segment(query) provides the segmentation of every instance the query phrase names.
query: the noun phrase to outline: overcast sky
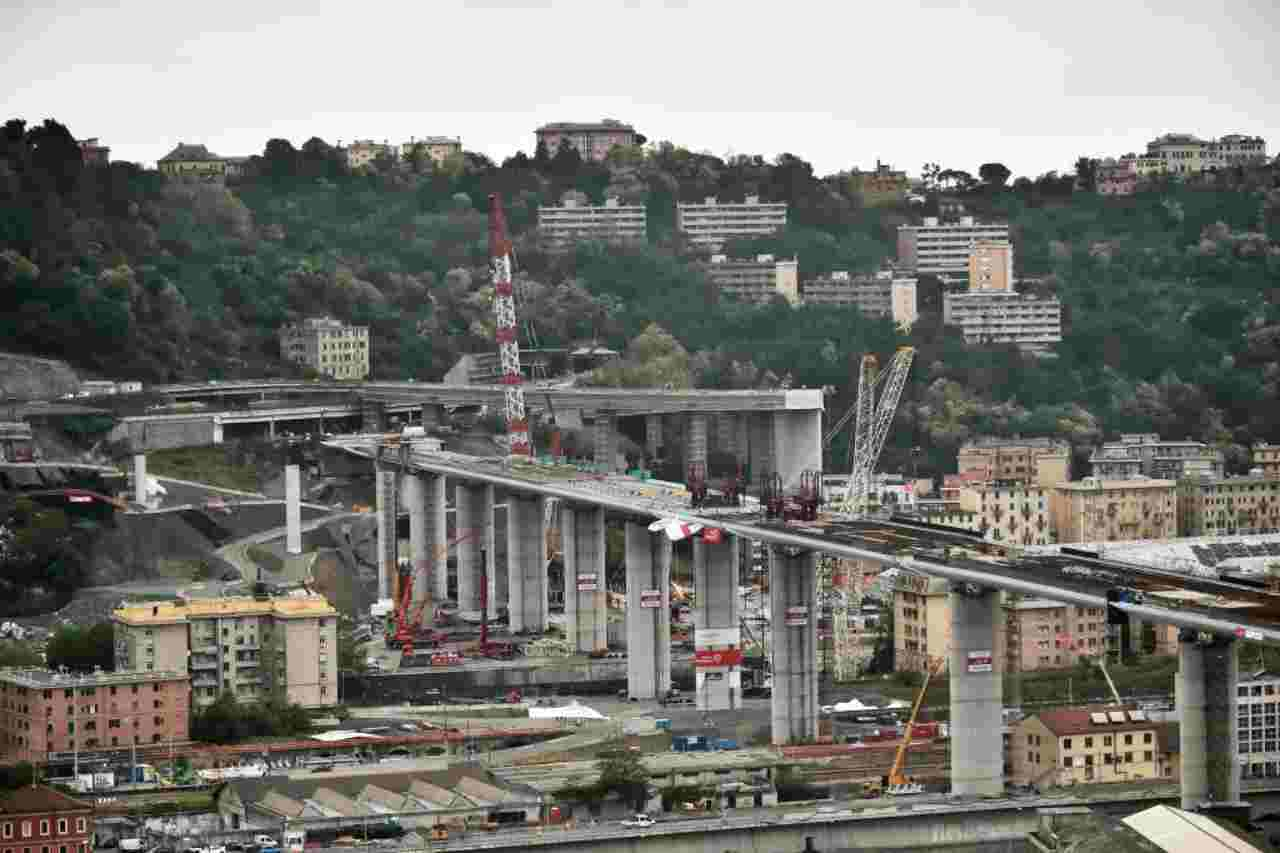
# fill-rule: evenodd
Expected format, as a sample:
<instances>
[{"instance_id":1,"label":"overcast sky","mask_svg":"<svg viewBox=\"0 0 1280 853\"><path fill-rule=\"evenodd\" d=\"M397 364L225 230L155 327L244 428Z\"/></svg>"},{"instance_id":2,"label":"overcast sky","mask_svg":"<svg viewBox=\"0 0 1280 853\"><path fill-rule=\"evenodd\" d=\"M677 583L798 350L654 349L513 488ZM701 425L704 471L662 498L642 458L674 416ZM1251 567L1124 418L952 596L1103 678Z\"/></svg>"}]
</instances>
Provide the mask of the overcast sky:
<instances>
[{"instance_id":1,"label":"overcast sky","mask_svg":"<svg viewBox=\"0 0 1280 853\"><path fill-rule=\"evenodd\" d=\"M916 175L926 160L976 173L979 163L998 159L1019 175L1070 169L1077 155L1120 155L1169 130L1215 136L1234 131L1265 136L1273 155L1280 143L1277 72L1263 50L1280 41L1280 5L1271 0L1053 3L1021 0L847 2L842 0L421 0L411 3L276 0L204 4L131 0L127 3L0 0L0 118L59 119L78 137L99 136L117 158L152 164L179 142L202 143L223 156L261 153L267 138L407 141L411 135L460 135L466 148L500 159L534 146L533 128L546 121L615 118L633 123L646 136L714 154L795 152L823 174L883 160Z\"/></svg>"}]
</instances>

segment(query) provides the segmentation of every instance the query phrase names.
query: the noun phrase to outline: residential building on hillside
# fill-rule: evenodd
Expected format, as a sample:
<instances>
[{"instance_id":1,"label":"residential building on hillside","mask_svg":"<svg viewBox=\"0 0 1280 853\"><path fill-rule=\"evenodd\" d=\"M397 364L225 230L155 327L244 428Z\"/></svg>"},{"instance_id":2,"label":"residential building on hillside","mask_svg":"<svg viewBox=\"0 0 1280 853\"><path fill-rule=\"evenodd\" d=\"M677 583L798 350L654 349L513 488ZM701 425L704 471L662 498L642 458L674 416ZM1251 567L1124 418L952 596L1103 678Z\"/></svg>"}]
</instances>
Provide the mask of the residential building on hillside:
<instances>
[{"instance_id":1,"label":"residential building on hillside","mask_svg":"<svg viewBox=\"0 0 1280 853\"><path fill-rule=\"evenodd\" d=\"M100 144L99 138L96 137L78 141L82 156L82 161L87 165L106 165L110 163L110 147Z\"/></svg>"},{"instance_id":2,"label":"residential building on hillside","mask_svg":"<svg viewBox=\"0 0 1280 853\"><path fill-rule=\"evenodd\" d=\"M0 672L0 755L9 762L26 761L41 764L77 753L84 755L107 750L127 750L137 745L182 742L189 740L190 679L184 661L180 669L118 672L78 675L43 669L13 669Z\"/></svg>"},{"instance_id":3,"label":"residential building on hillside","mask_svg":"<svg viewBox=\"0 0 1280 853\"><path fill-rule=\"evenodd\" d=\"M3 830L4 853L30 853L38 849L39 853L92 853L95 835L94 807L91 803L78 800L45 785L34 784L7 791L0 799L0 826Z\"/></svg>"},{"instance_id":4,"label":"residential building on hillside","mask_svg":"<svg viewBox=\"0 0 1280 853\"><path fill-rule=\"evenodd\" d=\"M1277 720L1280 709L1280 675L1263 669L1250 672L1240 672L1237 684L1237 705L1238 755L1242 778L1280 778L1280 739Z\"/></svg>"},{"instance_id":5,"label":"residential building on hillside","mask_svg":"<svg viewBox=\"0 0 1280 853\"><path fill-rule=\"evenodd\" d=\"M968 288L969 292L994 292L1009 293L1014 291L1013 258L1013 247L1008 241L978 240L973 245L969 259Z\"/></svg>"},{"instance_id":6,"label":"residential building on hillside","mask_svg":"<svg viewBox=\"0 0 1280 853\"><path fill-rule=\"evenodd\" d=\"M1026 351L1037 354L1048 354L1053 346L1062 340L1062 303L1055 297L1041 297L1013 292L987 292L943 293L943 324L959 327L967 344L1011 343Z\"/></svg>"},{"instance_id":7,"label":"residential building on hillside","mask_svg":"<svg viewBox=\"0 0 1280 853\"><path fill-rule=\"evenodd\" d=\"M421 138L411 137L410 141L402 144L399 151L401 161L413 156L415 151L420 151L423 155L437 164L441 164L451 156L463 153L460 137L436 136L428 136Z\"/></svg>"},{"instance_id":8,"label":"residential building on hillside","mask_svg":"<svg viewBox=\"0 0 1280 853\"><path fill-rule=\"evenodd\" d=\"M1046 437L1023 438L1019 436L1007 438L980 436L963 443L957 454L957 470L962 474L975 472L975 483L990 482L1034 484L1044 488L1051 488L1056 484L1070 480L1071 449L1067 443Z\"/></svg>"},{"instance_id":9,"label":"residential building on hillside","mask_svg":"<svg viewBox=\"0 0 1280 853\"><path fill-rule=\"evenodd\" d=\"M577 150L583 160L603 161L614 146L630 147L639 143L640 138L633 126L611 119L604 119L595 123L557 122L545 124L535 130L536 141L542 143L550 156L554 156L562 143L567 143Z\"/></svg>"},{"instance_id":10,"label":"residential building on hillside","mask_svg":"<svg viewBox=\"0 0 1280 853\"><path fill-rule=\"evenodd\" d=\"M646 208L642 205L622 205L617 198L608 198L604 205L580 205L574 198L566 198L560 207L539 206L538 211L538 227L542 243L547 247L558 248L566 247L580 241L595 240L613 243L643 243L647 238Z\"/></svg>"},{"instance_id":11,"label":"residential building on hillside","mask_svg":"<svg viewBox=\"0 0 1280 853\"><path fill-rule=\"evenodd\" d=\"M906 172L895 170L888 164L877 160L875 170L864 172L855 167L849 174L848 183L850 190L860 197L864 206L871 207L899 201L905 197L910 185Z\"/></svg>"},{"instance_id":12,"label":"residential building on hillside","mask_svg":"<svg viewBox=\"0 0 1280 853\"><path fill-rule=\"evenodd\" d=\"M960 505L962 510L975 511L978 531L990 541L1024 545L1041 545L1054 543L1052 521L1050 487L1013 480L997 481L968 487L961 492Z\"/></svg>"},{"instance_id":13,"label":"residential building on hillside","mask_svg":"<svg viewBox=\"0 0 1280 853\"><path fill-rule=\"evenodd\" d=\"M798 259L782 260L766 254L757 256L754 260L744 259L731 259L723 255L713 255L710 263L702 266L708 277L717 287L722 295L729 295L741 302L767 304L777 297L781 297L794 306L799 300L798 273Z\"/></svg>"},{"instance_id":14,"label":"residential building on hillside","mask_svg":"<svg viewBox=\"0 0 1280 853\"><path fill-rule=\"evenodd\" d=\"M171 152L158 160L157 168L165 177L190 180L210 180L215 181L223 179L226 173L226 160L211 152L203 145L191 145L180 142Z\"/></svg>"},{"instance_id":15,"label":"residential building on hillside","mask_svg":"<svg viewBox=\"0 0 1280 853\"><path fill-rule=\"evenodd\" d=\"M1273 445L1262 441L1254 443L1251 453L1252 467L1261 468L1263 476L1272 477L1280 477L1280 445Z\"/></svg>"},{"instance_id":16,"label":"residential building on hillside","mask_svg":"<svg viewBox=\"0 0 1280 853\"><path fill-rule=\"evenodd\" d=\"M1120 162L1129 164L1140 177L1161 174L1188 177L1204 172L1250 165L1264 165L1267 161L1265 139L1241 134L1229 134L1217 139L1202 139L1188 133L1166 133L1147 144L1146 155L1125 154Z\"/></svg>"},{"instance_id":17,"label":"residential building on hillside","mask_svg":"<svg viewBox=\"0 0 1280 853\"><path fill-rule=\"evenodd\" d=\"M349 326L331 317L306 318L302 323L283 326L278 333L281 354L284 358L311 368L324 375L339 379L365 379L369 374L369 328L364 326Z\"/></svg>"},{"instance_id":18,"label":"residential building on hillside","mask_svg":"<svg viewBox=\"0 0 1280 853\"><path fill-rule=\"evenodd\" d=\"M1137 189L1139 174L1136 161L1132 160L1117 160L1113 158L1106 158L1097 165L1095 180L1096 192L1102 195L1112 195L1123 196L1132 195Z\"/></svg>"},{"instance_id":19,"label":"residential building on hillside","mask_svg":"<svg viewBox=\"0 0 1280 853\"><path fill-rule=\"evenodd\" d=\"M918 575L899 574L893 581L894 631L894 671L926 671L934 659L948 655L951 632L950 581Z\"/></svg>"},{"instance_id":20,"label":"residential building on hillside","mask_svg":"<svg viewBox=\"0 0 1280 853\"><path fill-rule=\"evenodd\" d=\"M925 217L920 225L903 225L898 227L898 262L906 269L920 275L934 275L946 280L965 281L969 273L969 260L972 248L978 241L994 241L1008 243L1010 239L1008 223L979 223L971 216L963 216L954 222L944 221L937 217Z\"/></svg>"},{"instance_id":21,"label":"residential building on hillside","mask_svg":"<svg viewBox=\"0 0 1280 853\"><path fill-rule=\"evenodd\" d=\"M345 148L344 152L348 168L352 170L372 164L380 157L389 157L399 163L398 147L385 140L382 144L371 140L356 140Z\"/></svg>"},{"instance_id":22,"label":"residential building on hillside","mask_svg":"<svg viewBox=\"0 0 1280 853\"><path fill-rule=\"evenodd\" d=\"M1206 475L1219 478L1223 474L1224 456L1221 451L1211 448L1207 444L1189 439L1184 441L1164 440L1156 433L1122 434L1119 441L1105 443L1090 457L1093 475L1101 479L1130 479L1140 477L1175 480L1187 477ZM1133 460L1139 462L1135 470Z\"/></svg>"},{"instance_id":23,"label":"residential building on hillside","mask_svg":"<svg viewBox=\"0 0 1280 853\"><path fill-rule=\"evenodd\" d=\"M1108 645L1108 628L1105 608L1074 606L1038 598L1007 596L1003 604L1006 628L1007 671L1012 673L1071 667L1082 659L1098 657L1107 653Z\"/></svg>"},{"instance_id":24,"label":"residential building on hillside","mask_svg":"<svg viewBox=\"0 0 1280 853\"><path fill-rule=\"evenodd\" d=\"M1054 486L1052 509L1055 533L1059 543L1103 542L1171 538L1177 535L1176 482L1169 480L1148 479L1138 480L1101 480L1090 477L1078 482L1064 482Z\"/></svg>"},{"instance_id":25,"label":"residential building on hillside","mask_svg":"<svg viewBox=\"0 0 1280 853\"><path fill-rule=\"evenodd\" d=\"M692 203L677 203L678 226L691 246L720 249L728 239L749 238L772 234L787 226L788 205L784 203L761 203L758 196L747 196L742 203L720 202L714 197L707 197L702 204Z\"/></svg>"},{"instance_id":26,"label":"residential building on hillside","mask_svg":"<svg viewBox=\"0 0 1280 853\"><path fill-rule=\"evenodd\" d=\"M1039 788L1095 782L1125 782L1177 778L1179 768L1176 751L1171 746L1168 725L1147 720L1145 713L1130 706L1094 705L1043 711L1015 723L1009 741L1011 780L1016 785L1033 785Z\"/></svg>"},{"instance_id":27,"label":"residential building on hillside","mask_svg":"<svg viewBox=\"0 0 1280 853\"><path fill-rule=\"evenodd\" d=\"M244 596L186 600L124 607L113 612L118 672L147 672L164 668L190 672L194 705L199 707L212 703L225 689L244 702L276 695L311 708L337 703L337 612L322 595L310 595L261 598Z\"/></svg>"},{"instance_id":28,"label":"residential building on hillside","mask_svg":"<svg viewBox=\"0 0 1280 853\"><path fill-rule=\"evenodd\" d=\"M883 269L869 275L865 274L852 275L847 271L835 271L826 276L804 282L802 286L802 299L805 304L849 306L855 307L863 314L870 317L890 317L899 328L909 330L918 318L917 295L917 278L891 269Z\"/></svg>"},{"instance_id":29,"label":"residential building on hillside","mask_svg":"<svg viewBox=\"0 0 1280 853\"><path fill-rule=\"evenodd\" d=\"M1178 535L1185 537L1256 534L1280 531L1280 479L1256 473L1247 476L1223 478L1206 476L1186 477L1177 483Z\"/></svg>"}]
</instances>

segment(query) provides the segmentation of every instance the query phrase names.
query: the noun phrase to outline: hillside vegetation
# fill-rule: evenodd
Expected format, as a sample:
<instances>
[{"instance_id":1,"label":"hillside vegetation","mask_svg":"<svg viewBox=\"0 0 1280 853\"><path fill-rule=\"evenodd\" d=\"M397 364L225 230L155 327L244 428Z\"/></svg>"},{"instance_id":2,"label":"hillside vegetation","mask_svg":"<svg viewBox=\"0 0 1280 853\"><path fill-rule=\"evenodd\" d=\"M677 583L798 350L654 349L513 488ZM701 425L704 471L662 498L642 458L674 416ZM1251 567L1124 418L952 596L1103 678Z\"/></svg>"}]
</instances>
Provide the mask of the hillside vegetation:
<instances>
[{"instance_id":1,"label":"hillside vegetation","mask_svg":"<svg viewBox=\"0 0 1280 853\"><path fill-rule=\"evenodd\" d=\"M848 173L819 177L799 156L715 158L670 145L615 150L605 164L582 163L574 153L518 155L499 165L471 152L441 164L380 162L351 175L325 142L268 142L251 178L231 187L173 184L130 164L83 168L71 133L55 121L32 127L14 119L0 132L0 333L13 347L119 377L165 380L297 374L280 360L274 330L291 319L324 312L370 327L374 376L438 380L459 354L493 348L485 211L488 193L501 193L516 237L524 337L546 347L593 339L629 352L625 364L597 374L597 382L749 387L790 377L795 385L834 386L833 410L845 408L859 355L911 344L920 350L885 465L908 464L910 447L922 446L921 473L945 471L957 444L975 433L1063 434L1080 448L1120 431L1149 430L1221 443L1238 470L1250 440L1280 440L1280 198L1270 171L1224 174L1205 186L1156 183L1129 199L1071 191L1075 179L1051 174L1005 186L1008 170L984 169L985 183L950 169L929 179L949 181L974 215L1010 220L1019 274L1065 302L1066 327L1056 360L1029 359L1010 347L965 348L956 331L941 327L938 283L922 281L922 320L909 337L852 309L741 306L721 300L690 258L675 227L674 202L753 195L790 204L790 226L778 236L730 246L730 251L799 255L803 278L835 269L870 270L892 254L897 226L921 214L902 205L863 207ZM569 191L598 203L608 195L647 206L651 241L632 249L583 244L561 256L539 250L535 230L537 205L557 203Z\"/></svg>"}]
</instances>

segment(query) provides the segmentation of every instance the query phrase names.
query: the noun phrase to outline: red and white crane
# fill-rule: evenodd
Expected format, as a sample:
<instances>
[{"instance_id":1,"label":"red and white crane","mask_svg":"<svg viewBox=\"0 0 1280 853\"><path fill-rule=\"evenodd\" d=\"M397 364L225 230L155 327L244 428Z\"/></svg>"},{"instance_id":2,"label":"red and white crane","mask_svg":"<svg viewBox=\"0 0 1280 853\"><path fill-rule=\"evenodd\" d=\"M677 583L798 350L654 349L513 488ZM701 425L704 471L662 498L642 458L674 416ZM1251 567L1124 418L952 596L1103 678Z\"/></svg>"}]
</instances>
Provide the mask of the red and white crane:
<instances>
[{"instance_id":1,"label":"red and white crane","mask_svg":"<svg viewBox=\"0 0 1280 853\"><path fill-rule=\"evenodd\" d=\"M512 247L508 234L501 200L497 194L490 194L489 199L489 234L492 282L494 287L495 335L498 345L505 389L505 416L508 428L511 456L531 456L531 447L523 394L513 282Z\"/></svg>"}]
</instances>

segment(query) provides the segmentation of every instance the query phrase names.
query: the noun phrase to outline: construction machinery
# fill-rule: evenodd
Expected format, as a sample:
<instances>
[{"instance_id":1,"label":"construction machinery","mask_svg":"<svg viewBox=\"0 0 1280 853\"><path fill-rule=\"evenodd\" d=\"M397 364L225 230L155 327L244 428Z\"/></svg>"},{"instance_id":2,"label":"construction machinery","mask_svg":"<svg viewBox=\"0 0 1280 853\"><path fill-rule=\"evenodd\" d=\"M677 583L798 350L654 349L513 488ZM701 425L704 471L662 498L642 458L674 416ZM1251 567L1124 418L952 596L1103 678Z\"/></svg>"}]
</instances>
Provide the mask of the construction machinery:
<instances>
[{"instance_id":1,"label":"construction machinery","mask_svg":"<svg viewBox=\"0 0 1280 853\"><path fill-rule=\"evenodd\" d=\"M492 193L489 197L489 239L492 282L494 289L495 335L498 344L502 373L501 381L505 387L504 401L511 456L530 456L531 450L522 386L523 378L521 369L514 296L512 250L500 197Z\"/></svg>"},{"instance_id":2,"label":"construction machinery","mask_svg":"<svg viewBox=\"0 0 1280 853\"><path fill-rule=\"evenodd\" d=\"M689 464L686 484L690 497L692 509L713 506L735 507L741 506L745 485L742 465L738 465L733 473L719 481L717 493L712 493L709 489L706 462L693 462Z\"/></svg>"},{"instance_id":3,"label":"construction machinery","mask_svg":"<svg viewBox=\"0 0 1280 853\"><path fill-rule=\"evenodd\" d=\"M492 641L489 637L489 594L488 571L482 570L479 577L480 585L480 603L481 611L480 626L479 653L482 657L505 660L515 657L515 645L509 641ZM483 548L481 554L481 567L486 565Z\"/></svg>"},{"instance_id":4,"label":"construction machinery","mask_svg":"<svg viewBox=\"0 0 1280 853\"><path fill-rule=\"evenodd\" d=\"M840 507L841 511L859 517L866 517L872 506L872 482L875 468L894 417L916 351L911 347L898 348L888 368L881 373L877 358L872 354L864 355L860 365L851 469L846 497ZM877 403L876 395L878 387L880 396Z\"/></svg>"},{"instance_id":5,"label":"construction machinery","mask_svg":"<svg viewBox=\"0 0 1280 853\"><path fill-rule=\"evenodd\" d=\"M818 510L822 502L822 480L820 471L802 471L798 488L794 494L788 495L783 492L781 476L776 473L762 475L760 502L767 520L780 519L785 522L794 521L812 522L817 520Z\"/></svg>"},{"instance_id":6,"label":"construction machinery","mask_svg":"<svg viewBox=\"0 0 1280 853\"><path fill-rule=\"evenodd\" d=\"M884 781L884 793L898 795L923 793L923 787L905 775L904 770L907 754L911 744L918 716L931 681L940 672L946 661L946 656L932 659L926 669L925 678L915 700L891 769Z\"/></svg>"}]
</instances>

